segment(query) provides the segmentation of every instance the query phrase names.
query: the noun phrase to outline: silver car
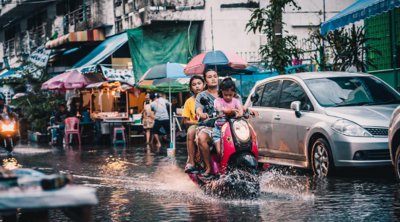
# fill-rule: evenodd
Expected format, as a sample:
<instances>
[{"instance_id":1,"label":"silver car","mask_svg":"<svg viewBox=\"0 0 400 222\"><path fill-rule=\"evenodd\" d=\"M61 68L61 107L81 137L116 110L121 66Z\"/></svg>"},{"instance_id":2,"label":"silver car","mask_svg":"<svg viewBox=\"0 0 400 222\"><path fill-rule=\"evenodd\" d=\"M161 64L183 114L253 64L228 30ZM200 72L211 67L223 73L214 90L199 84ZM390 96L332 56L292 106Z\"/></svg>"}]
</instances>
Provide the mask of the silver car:
<instances>
[{"instance_id":1,"label":"silver car","mask_svg":"<svg viewBox=\"0 0 400 222\"><path fill-rule=\"evenodd\" d=\"M393 113L391 119L389 127L389 144L390 152L392 163L395 167L396 177L400 182L400 105Z\"/></svg>"},{"instance_id":2,"label":"silver car","mask_svg":"<svg viewBox=\"0 0 400 222\"><path fill-rule=\"evenodd\" d=\"M249 119L257 134L259 150L259 161L275 164L293 166L313 169L314 175L327 176L331 174L335 167L360 167L389 165L391 164L388 146L388 129L390 117L394 110L400 103L400 94L380 79L371 75L339 72L321 72L319 73L304 73L289 75L283 75L266 79L259 82L254 86L245 105L256 117Z\"/></svg>"}]
</instances>

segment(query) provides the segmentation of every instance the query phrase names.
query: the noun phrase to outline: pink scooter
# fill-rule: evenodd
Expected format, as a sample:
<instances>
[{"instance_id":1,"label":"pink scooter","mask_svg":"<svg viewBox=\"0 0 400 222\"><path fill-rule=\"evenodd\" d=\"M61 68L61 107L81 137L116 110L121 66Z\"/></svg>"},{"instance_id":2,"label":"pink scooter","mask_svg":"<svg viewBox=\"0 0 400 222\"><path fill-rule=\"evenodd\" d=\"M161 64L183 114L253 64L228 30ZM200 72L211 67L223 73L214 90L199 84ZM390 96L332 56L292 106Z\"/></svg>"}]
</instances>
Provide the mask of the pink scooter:
<instances>
[{"instance_id":1,"label":"pink scooter","mask_svg":"<svg viewBox=\"0 0 400 222\"><path fill-rule=\"evenodd\" d=\"M219 183L222 187L231 186L232 189L236 189L235 180L245 180L249 179L256 183L255 185L259 188L259 181L253 179L258 172L257 168L258 166L258 149L256 133L248 122L245 117L229 117L229 116L225 118L221 127L221 149L222 157L219 159L214 148L211 152L211 173L215 175L211 178L204 179L200 174L189 174L189 177L196 183L202 187L215 181L222 181L224 178L229 177L229 174L235 174L237 175L229 178L229 184L223 183ZM222 119L219 117L214 119L217 122ZM241 172L238 177L237 172Z\"/></svg>"}]
</instances>

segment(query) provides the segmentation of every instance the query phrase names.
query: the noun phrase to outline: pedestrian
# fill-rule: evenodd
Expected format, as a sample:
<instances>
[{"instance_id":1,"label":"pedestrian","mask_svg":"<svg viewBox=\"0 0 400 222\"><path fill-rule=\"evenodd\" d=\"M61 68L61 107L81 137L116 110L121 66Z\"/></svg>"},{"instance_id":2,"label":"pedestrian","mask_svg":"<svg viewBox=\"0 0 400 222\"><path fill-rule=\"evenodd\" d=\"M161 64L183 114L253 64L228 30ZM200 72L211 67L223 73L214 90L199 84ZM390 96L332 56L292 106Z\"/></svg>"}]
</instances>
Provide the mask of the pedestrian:
<instances>
[{"instance_id":1,"label":"pedestrian","mask_svg":"<svg viewBox=\"0 0 400 222\"><path fill-rule=\"evenodd\" d=\"M146 93L143 109L142 114L142 118L143 128L145 132L146 141L146 145L149 146L150 144L151 135L151 131L154 125L155 117L153 110L152 112L151 103L153 98L154 100L154 96L149 93L150 92Z\"/></svg>"},{"instance_id":2,"label":"pedestrian","mask_svg":"<svg viewBox=\"0 0 400 222\"><path fill-rule=\"evenodd\" d=\"M196 152L195 137L198 120L195 110L196 96L204 90L205 83L203 78L200 76L192 76L189 82L189 88L192 94L192 96L185 101L184 107L182 113L182 117L184 117L184 123L187 128L187 146L188 158L187 163L185 167L185 173L193 173L197 171L195 164L195 154Z\"/></svg>"},{"instance_id":3,"label":"pedestrian","mask_svg":"<svg viewBox=\"0 0 400 222\"><path fill-rule=\"evenodd\" d=\"M168 108L171 104L164 98L160 96L156 92L154 101L151 104L151 108L152 110L155 114L155 118L154 125L152 129L153 136L156 143L157 152L159 152L161 147L161 144L159 135L162 134L161 129L163 128L167 135L168 134L170 133L170 123L169 110Z\"/></svg>"}]
</instances>

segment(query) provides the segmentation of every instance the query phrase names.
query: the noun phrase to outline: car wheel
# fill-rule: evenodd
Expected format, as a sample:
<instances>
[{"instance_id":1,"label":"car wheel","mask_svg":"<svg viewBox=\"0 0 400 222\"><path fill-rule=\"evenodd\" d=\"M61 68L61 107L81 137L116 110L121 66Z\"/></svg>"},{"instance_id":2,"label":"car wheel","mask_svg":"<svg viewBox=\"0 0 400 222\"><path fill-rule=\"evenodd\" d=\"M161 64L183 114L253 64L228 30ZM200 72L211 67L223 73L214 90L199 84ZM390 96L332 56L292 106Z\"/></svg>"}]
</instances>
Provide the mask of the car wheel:
<instances>
[{"instance_id":1,"label":"car wheel","mask_svg":"<svg viewBox=\"0 0 400 222\"><path fill-rule=\"evenodd\" d=\"M395 161L394 159L395 167L396 178L400 183L400 145L399 145L396 150Z\"/></svg>"},{"instance_id":2,"label":"car wheel","mask_svg":"<svg viewBox=\"0 0 400 222\"><path fill-rule=\"evenodd\" d=\"M312 168L315 176L326 177L331 175L333 171L333 164L331 152L330 147L328 143L325 139L321 138L318 138L314 143L312 147L311 160Z\"/></svg>"}]
</instances>

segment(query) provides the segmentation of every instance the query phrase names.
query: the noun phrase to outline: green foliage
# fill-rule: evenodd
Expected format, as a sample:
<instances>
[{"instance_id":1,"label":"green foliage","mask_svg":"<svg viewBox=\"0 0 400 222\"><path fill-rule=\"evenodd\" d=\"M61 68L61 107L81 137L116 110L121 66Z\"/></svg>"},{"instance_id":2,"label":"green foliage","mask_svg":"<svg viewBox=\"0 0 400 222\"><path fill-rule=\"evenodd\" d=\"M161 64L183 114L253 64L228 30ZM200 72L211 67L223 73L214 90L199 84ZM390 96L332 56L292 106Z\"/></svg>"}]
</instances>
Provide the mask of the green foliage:
<instances>
[{"instance_id":1,"label":"green foliage","mask_svg":"<svg viewBox=\"0 0 400 222\"><path fill-rule=\"evenodd\" d=\"M30 129L34 131L46 132L47 126L52 112L56 111L58 107L58 104L65 102L64 96L57 94L44 92L42 91L33 92L29 93L25 96L20 97L16 99L13 99L12 104L13 105L21 109L23 113L30 125Z\"/></svg>"},{"instance_id":2,"label":"green foliage","mask_svg":"<svg viewBox=\"0 0 400 222\"><path fill-rule=\"evenodd\" d=\"M371 39L366 37L364 27L357 27L353 24L351 28L347 29L342 28L329 33L325 36L322 36L319 29L312 32L308 41L317 48L322 48L322 42L324 41L327 43L324 50L320 50L320 58L326 58L328 57L327 53L330 52L332 59L332 69L336 71L344 71L351 67L355 67L360 72L365 72L368 66L375 67L373 60L365 60L367 50L368 51L381 55L382 55L378 49L374 48L367 44L366 43ZM326 67L327 60L318 59L318 55L315 54L311 57L320 63L321 67Z\"/></svg>"},{"instance_id":3,"label":"green foliage","mask_svg":"<svg viewBox=\"0 0 400 222\"><path fill-rule=\"evenodd\" d=\"M284 67L292 65L292 59L295 58L299 59L303 51L296 46L297 40L297 36L283 35L283 24L282 18L283 8L292 7L296 10L301 9L294 0L271 0L269 5L264 8L254 10L249 21L246 25L246 31L255 33L258 32L266 36L267 40L267 44L260 47L260 52L262 59L267 65L270 68L275 69L280 73L284 73Z\"/></svg>"}]
</instances>

